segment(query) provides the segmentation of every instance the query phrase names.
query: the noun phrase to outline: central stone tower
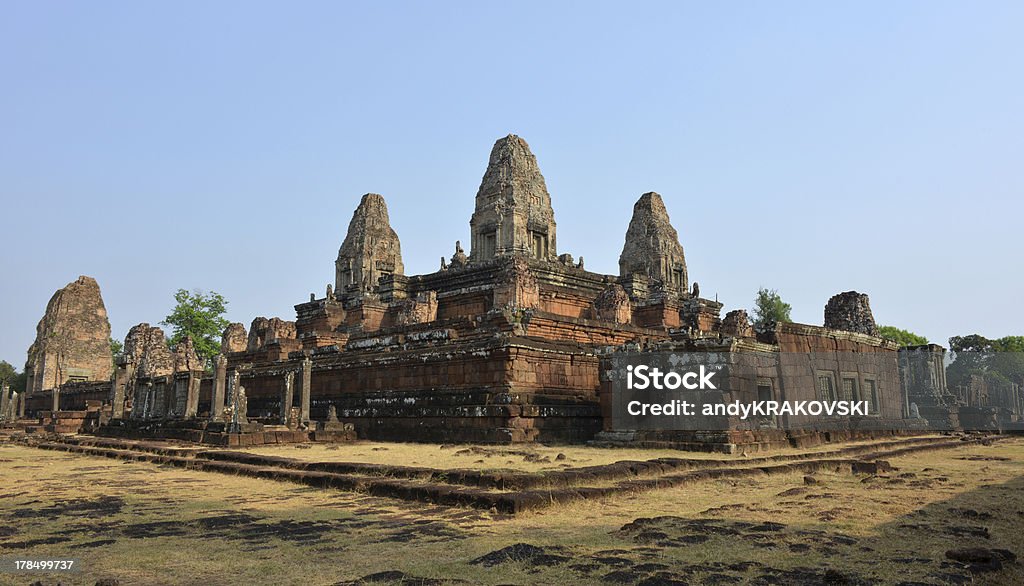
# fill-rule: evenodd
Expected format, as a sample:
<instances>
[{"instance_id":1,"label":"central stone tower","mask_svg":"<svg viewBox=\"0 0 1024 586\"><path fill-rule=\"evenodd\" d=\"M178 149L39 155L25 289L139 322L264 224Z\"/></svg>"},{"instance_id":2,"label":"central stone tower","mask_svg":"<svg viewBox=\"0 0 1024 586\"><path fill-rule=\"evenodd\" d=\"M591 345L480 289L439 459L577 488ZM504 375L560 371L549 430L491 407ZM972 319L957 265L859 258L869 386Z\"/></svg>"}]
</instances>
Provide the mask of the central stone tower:
<instances>
[{"instance_id":1,"label":"central stone tower","mask_svg":"<svg viewBox=\"0 0 1024 586\"><path fill-rule=\"evenodd\" d=\"M497 141L491 151L489 162L476 197L475 211L471 219L471 247L470 262L480 262L503 256L521 255L543 260L554 260L556 256L556 227L550 196L536 160L525 140L515 135L511 134Z\"/></svg>"},{"instance_id":2,"label":"central stone tower","mask_svg":"<svg viewBox=\"0 0 1024 586\"><path fill-rule=\"evenodd\" d=\"M359 291L371 291L377 288L381 278L391 275L404 275L404 269L402 261L400 243L397 235L390 225L387 207L384 199L380 194L368 193L363 196L350 222L345 240L340 248L336 263L335 294L340 295L353 288Z\"/></svg>"},{"instance_id":3,"label":"central stone tower","mask_svg":"<svg viewBox=\"0 0 1024 586\"><path fill-rule=\"evenodd\" d=\"M661 196L653 191L642 195L634 205L632 218L626 234L624 247L619 259L620 277L626 279L636 276L649 278L671 289L685 292L688 287L688 278L684 252L675 229L671 224L667 210Z\"/></svg>"}]
</instances>

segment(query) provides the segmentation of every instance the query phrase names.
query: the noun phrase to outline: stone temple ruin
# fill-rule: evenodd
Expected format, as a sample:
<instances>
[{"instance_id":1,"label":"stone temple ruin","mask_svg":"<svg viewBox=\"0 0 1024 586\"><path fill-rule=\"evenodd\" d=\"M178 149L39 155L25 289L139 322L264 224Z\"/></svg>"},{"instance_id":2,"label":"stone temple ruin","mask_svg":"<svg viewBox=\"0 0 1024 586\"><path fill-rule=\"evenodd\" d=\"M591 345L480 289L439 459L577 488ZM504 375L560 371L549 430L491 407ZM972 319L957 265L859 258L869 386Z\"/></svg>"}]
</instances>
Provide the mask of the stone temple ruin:
<instances>
[{"instance_id":1,"label":"stone temple ruin","mask_svg":"<svg viewBox=\"0 0 1024 586\"><path fill-rule=\"evenodd\" d=\"M108 348L100 361L99 340L106 344L110 331L95 282L84 277L50 301L65 309L48 310L30 354L34 392L27 400L28 410L53 427L59 411L97 412L95 428L107 435L157 436L235 444L286 441L318 434L326 439L362 438L403 441L514 443L596 441L728 450L740 445L775 446L917 429L924 417L956 418L956 408L939 381L920 374L942 361L937 349L919 348L900 354L895 343L879 338L866 295L851 291L834 296L825 307L823 326L786 323L756 332L743 309L721 316L722 304L702 297L687 270L684 251L661 196L651 191L640 196L627 226L617 276L585 270L583 260L558 249L553 202L535 158L524 139L510 134L494 143L472 210L468 254L459 241L434 273L405 275L400 243L381 194L365 194L353 214L335 262L334 279L324 294L295 305L295 321L258 317L249 326L234 323L223 332L222 353L207 373L187 344L171 353L161 330L141 323L129 332L124 355L111 380ZM839 397L871 401L870 424L837 417L825 429L796 436L770 421L734 432L649 432L615 428L609 412L608 371L618 352L699 351L758 357L757 378L736 383L733 396L741 399ZM60 353L43 331L80 331L81 354ZM60 404L43 390L81 379L79 390L65 386ZM797 353L813 353L818 359L797 363ZM853 363L843 358L854 354L873 357ZM75 292L96 289L87 299ZM61 325L61 319L74 320L74 328Z\"/></svg>"},{"instance_id":2,"label":"stone temple ruin","mask_svg":"<svg viewBox=\"0 0 1024 586\"><path fill-rule=\"evenodd\" d=\"M38 323L36 340L29 349L26 370L28 377L27 390L32 392L61 387L64 383L109 379L112 369L110 350L110 326L98 283L90 277L81 276L76 280L56 292L49 301L44 316Z\"/></svg>"}]
</instances>

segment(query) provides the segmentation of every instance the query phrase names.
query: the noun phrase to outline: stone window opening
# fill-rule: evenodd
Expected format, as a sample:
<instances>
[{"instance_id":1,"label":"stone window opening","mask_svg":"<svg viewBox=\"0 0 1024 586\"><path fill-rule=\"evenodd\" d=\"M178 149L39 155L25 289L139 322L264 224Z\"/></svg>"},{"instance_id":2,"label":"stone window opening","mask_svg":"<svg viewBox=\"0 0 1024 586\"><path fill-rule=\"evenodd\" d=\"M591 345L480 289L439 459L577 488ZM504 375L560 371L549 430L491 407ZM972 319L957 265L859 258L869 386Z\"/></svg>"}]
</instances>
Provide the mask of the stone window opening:
<instances>
[{"instance_id":1,"label":"stone window opening","mask_svg":"<svg viewBox=\"0 0 1024 586\"><path fill-rule=\"evenodd\" d=\"M819 397L821 401L836 401L837 399L836 395L835 380L833 373L829 372L819 372L817 375Z\"/></svg>"},{"instance_id":2,"label":"stone window opening","mask_svg":"<svg viewBox=\"0 0 1024 586\"><path fill-rule=\"evenodd\" d=\"M532 257L539 259L546 259L548 255L548 248L547 235L539 232L531 231L532 253Z\"/></svg>"},{"instance_id":3,"label":"stone window opening","mask_svg":"<svg viewBox=\"0 0 1024 586\"><path fill-rule=\"evenodd\" d=\"M880 415L880 407L876 380L865 378L862 383L863 400L868 401L868 413L872 415Z\"/></svg>"},{"instance_id":4,"label":"stone window opening","mask_svg":"<svg viewBox=\"0 0 1024 586\"><path fill-rule=\"evenodd\" d=\"M677 264L672 271L672 282L676 288L682 289L684 287L683 282L683 268Z\"/></svg>"},{"instance_id":5,"label":"stone window opening","mask_svg":"<svg viewBox=\"0 0 1024 586\"><path fill-rule=\"evenodd\" d=\"M860 396L857 381L857 377L855 373L842 373L841 388L842 395L841 400L848 401L856 401L860 400Z\"/></svg>"},{"instance_id":6,"label":"stone window opening","mask_svg":"<svg viewBox=\"0 0 1024 586\"><path fill-rule=\"evenodd\" d=\"M757 379L757 395L758 401L762 403L774 400L773 385L771 379ZM777 427L777 421L774 415L759 416L758 422L758 426L762 428L773 428Z\"/></svg>"},{"instance_id":7,"label":"stone window opening","mask_svg":"<svg viewBox=\"0 0 1024 586\"><path fill-rule=\"evenodd\" d=\"M481 241L482 253L481 257L485 259L494 257L496 253L496 232L492 231L493 232L483 233Z\"/></svg>"}]
</instances>

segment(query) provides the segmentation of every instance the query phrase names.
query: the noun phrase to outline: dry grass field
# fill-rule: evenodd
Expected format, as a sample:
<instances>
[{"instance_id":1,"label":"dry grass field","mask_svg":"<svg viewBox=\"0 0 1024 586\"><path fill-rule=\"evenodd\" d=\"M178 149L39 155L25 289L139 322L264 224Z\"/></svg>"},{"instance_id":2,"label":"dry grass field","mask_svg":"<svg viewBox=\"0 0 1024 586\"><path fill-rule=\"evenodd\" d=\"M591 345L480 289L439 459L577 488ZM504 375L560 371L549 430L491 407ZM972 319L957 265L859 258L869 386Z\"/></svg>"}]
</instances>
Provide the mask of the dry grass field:
<instances>
[{"instance_id":1,"label":"dry grass field","mask_svg":"<svg viewBox=\"0 0 1024 586\"><path fill-rule=\"evenodd\" d=\"M569 445L557 446L532 445L522 446L450 445L359 441L348 444L285 444L265 445L240 449L253 453L315 461L338 462L354 462L372 464L397 464L405 466L420 466L441 469L469 469L481 471L513 470L520 472L543 472L560 470L572 467L602 465L624 460L648 460L658 458L717 459L743 459L742 455L702 452L684 452L668 449L602 448ZM836 446L828 444L814 448L776 450L755 456L816 452L834 450ZM864 441L842 444L849 446L871 443Z\"/></svg>"},{"instance_id":2,"label":"dry grass field","mask_svg":"<svg viewBox=\"0 0 1024 586\"><path fill-rule=\"evenodd\" d=\"M890 459L897 469L879 476L819 474L811 480L797 474L705 483L547 509L509 517L476 510L438 507L273 481L41 450L14 444L0 444L0 559L80 559L79 573L40 575L0 573L0 584L92 584L109 577L125 584L600 584L948 584L1022 584L1024 576L1020 562L1008 563L999 571L981 572L945 558L946 550L976 546L1024 554L1024 439L1008 439L989 446L975 445ZM506 467L530 471L683 454L590 448L537 448L551 462L524 461L524 455L479 451L458 455L459 447L357 444L337 448L260 448L276 455L434 467Z\"/></svg>"}]
</instances>

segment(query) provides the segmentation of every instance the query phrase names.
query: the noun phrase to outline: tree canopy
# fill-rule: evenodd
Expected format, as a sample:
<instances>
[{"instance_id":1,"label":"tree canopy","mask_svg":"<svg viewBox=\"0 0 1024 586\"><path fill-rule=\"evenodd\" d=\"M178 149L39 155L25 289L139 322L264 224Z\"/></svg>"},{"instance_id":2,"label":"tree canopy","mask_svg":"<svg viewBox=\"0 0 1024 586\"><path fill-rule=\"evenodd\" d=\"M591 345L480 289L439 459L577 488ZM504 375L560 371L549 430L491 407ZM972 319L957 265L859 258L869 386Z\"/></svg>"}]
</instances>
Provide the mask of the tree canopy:
<instances>
[{"instance_id":1,"label":"tree canopy","mask_svg":"<svg viewBox=\"0 0 1024 586\"><path fill-rule=\"evenodd\" d=\"M968 384L971 375L979 375L996 382L1012 382L1016 384L1024 384L1024 336L1008 336L993 340L988 339L978 334L964 336L955 336L948 339L954 359L947 370L947 380L950 386L954 387Z\"/></svg>"},{"instance_id":2,"label":"tree canopy","mask_svg":"<svg viewBox=\"0 0 1024 586\"><path fill-rule=\"evenodd\" d=\"M188 291L180 288L174 295L176 303L174 310L160 324L173 327L170 343L173 347L187 336L191 337L197 354L208 363L220 352L220 336L229 323L223 316L227 303L223 296L213 291L206 293L198 290Z\"/></svg>"},{"instance_id":3,"label":"tree canopy","mask_svg":"<svg viewBox=\"0 0 1024 586\"><path fill-rule=\"evenodd\" d=\"M11 364L5 361L0 361L0 387L5 382L9 385L10 389L19 393L24 391L27 383L27 374L24 372L19 373Z\"/></svg>"},{"instance_id":4,"label":"tree canopy","mask_svg":"<svg viewBox=\"0 0 1024 586\"><path fill-rule=\"evenodd\" d=\"M755 299L754 312L754 325L759 329L770 324L791 322L790 312L792 308L790 304L784 302L776 290L764 288L760 288Z\"/></svg>"},{"instance_id":5,"label":"tree canopy","mask_svg":"<svg viewBox=\"0 0 1024 586\"><path fill-rule=\"evenodd\" d=\"M111 337L110 342L111 353L113 358L116 364L119 357L123 352L123 342L122 342Z\"/></svg>"},{"instance_id":6,"label":"tree canopy","mask_svg":"<svg viewBox=\"0 0 1024 586\"><path fill-rule=\"evenodd\" d=\"M928 338L916 334L912 332L892 326L878 326L878 332L879 336L896 342L902 346L911 346L924 345L929 343Z\"/></svg>"},{"instance_id":7,"label":"tree canopy","mask_svg":"<svg viewBox=\"0 0 1024 586\"><path fill-rule=\"evenodd\" d=\"M12 383L17 375L16 369L9 363L5 361L0 361L0 385L4 382Z\"/></svg>"}]
</instances>

